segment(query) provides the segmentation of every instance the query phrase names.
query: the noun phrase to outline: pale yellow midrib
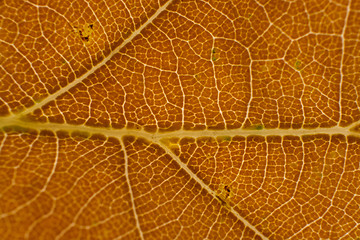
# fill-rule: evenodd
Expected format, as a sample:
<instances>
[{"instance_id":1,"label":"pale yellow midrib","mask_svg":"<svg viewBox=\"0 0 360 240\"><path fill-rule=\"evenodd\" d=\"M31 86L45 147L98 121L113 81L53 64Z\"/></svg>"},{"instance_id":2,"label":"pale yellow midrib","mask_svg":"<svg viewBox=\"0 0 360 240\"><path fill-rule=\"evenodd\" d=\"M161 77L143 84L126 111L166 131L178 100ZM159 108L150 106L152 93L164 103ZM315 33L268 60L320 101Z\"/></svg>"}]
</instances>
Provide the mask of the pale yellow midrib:
<instances>
[{"instance_id":1,"label":"pale yellow midrib","mask_svg":"<svg viewBox=\"0 0 360 240\"><path fill-rule=\"evenodd\" d=\"M351 128L360 123L357 122L345 127L336 126L328 128L322 128L306 129L302 128L298 129L267 129L255 130L239 129L207 130L177 130L166 132L161 131L155 132L149 132L142 129L130 129L124 128L120 129L99 127L94 127L82 125L76 125L64 123L44 123L23 121L19 118L15 116L11 116L6 118L0 118L0 130L7 126L13 126L40 131L45 130L49 130L54 132L61 131L69 132L69 133L77 131L86 133L90 135L97 134L101 134L107 137L112 137L121 139L123 136L130 135L146 138L147 139L153 141L159 140L165 138L171 138L175 137L179 138L190 137L196 138L203 137L218 137L227 136L232 137L237 136L241 136L245 137L254 135L265 136L302 136L318 134L335 135L339 134L346 136L352 135L360 137L360 133L351 131Z\"/></svg>"}]
</instances>

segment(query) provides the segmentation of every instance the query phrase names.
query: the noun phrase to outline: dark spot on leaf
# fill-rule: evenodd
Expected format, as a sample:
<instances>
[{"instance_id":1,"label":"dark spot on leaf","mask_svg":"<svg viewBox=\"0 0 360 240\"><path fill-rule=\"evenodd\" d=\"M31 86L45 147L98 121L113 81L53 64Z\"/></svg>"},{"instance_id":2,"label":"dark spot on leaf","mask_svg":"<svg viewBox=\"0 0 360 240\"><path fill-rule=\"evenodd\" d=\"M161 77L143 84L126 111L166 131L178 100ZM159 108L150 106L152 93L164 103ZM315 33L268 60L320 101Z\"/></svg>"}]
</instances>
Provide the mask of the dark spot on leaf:
<instances>
[{"instance_id":1,"label":"dark spot on leaf","mask_svg":"<svg viewBox=\"0 0 360 240\"><path fill-rule=\"evenodd\" d=\"M216 195L217 199L221 202L222 205L227 205L227 204L220 196Z\"/></svg>"},{"instance_id":2,"label":"dark spot on leaf","mask_svg":"<svg viewBox=\"0 0 360 240\"><path fill-rule=\"evenodd\" d=\"M212 54L212 58L211 56L212 60L212 61L216 61L218 59L218 55L217 52L218 52L216 48L213 48L211 52Z\"/></svg>"},{"instance_id":3,"label":"dark spot on leaf","mask_svg":"<svg viewBox=\"0 0 360 240\"><path fill-rule=\"evenodd\" d=\"M80 38L84 43L88 43L91 39L92 31L93 33L94 24L87 24L89 25L79 26L81 27L75 26L74 25L74 29L76 33L77 33Z\"/></svg>"}]
</instances>

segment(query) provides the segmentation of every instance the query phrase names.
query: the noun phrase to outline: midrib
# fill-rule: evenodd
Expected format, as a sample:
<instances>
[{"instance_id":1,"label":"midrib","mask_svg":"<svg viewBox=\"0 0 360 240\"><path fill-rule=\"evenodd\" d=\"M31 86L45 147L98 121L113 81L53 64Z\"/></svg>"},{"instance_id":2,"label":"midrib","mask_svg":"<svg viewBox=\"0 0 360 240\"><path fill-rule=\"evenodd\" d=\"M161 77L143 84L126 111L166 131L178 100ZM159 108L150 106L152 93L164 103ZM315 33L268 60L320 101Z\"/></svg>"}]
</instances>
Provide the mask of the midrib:
<instances>
[{"instance_id":1,"label":"midrib","mask_svg":"<svg viewBox=\"0 0 360 240\"><path fill-rule=\"evenodd\" d=\"M201 137L218 137L227 136L231 137L238 136L243 136L245 137L253 135L264 136L301 136L319 134L335 135L340 134L346 136L352 135L360 137L360 133L352 131L351 130L358 122L345 127L336 126L327 128L322 127L311 129L306 129L302 128L298 129L264 129L258 130L238 129L206 130L177 130L166 132L167 131L149 132L142 129L129 129L125 128L119 129L87 126L83 125L75 125L64 123L45 123L24 121L14 115L6 118L0 118L0 130L7 126L18 126L18 127L40 131L44 130L73 132L77 131L86 133L90 135L95 134L101 134L107 137L111 137L120 138L127 135L131 135L146 138L150 140L155 141L165 138L171 138L175 137L179 138L190 137L196 138Z\"/></svg>"}]
</instances>

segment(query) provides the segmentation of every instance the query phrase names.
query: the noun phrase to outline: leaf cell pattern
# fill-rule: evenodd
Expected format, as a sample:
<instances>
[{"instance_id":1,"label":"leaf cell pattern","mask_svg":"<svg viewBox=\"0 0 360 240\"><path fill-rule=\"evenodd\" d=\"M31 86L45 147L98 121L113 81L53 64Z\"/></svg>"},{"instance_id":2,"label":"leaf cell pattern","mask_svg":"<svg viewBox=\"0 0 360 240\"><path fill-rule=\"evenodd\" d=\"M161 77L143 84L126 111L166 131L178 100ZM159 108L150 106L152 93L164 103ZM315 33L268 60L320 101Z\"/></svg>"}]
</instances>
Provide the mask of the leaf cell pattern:
<instances>
[{"instance_id":1,"label":"leaf cell pattern","mask_svg":"<svg viewBox=\"0 0 360 240\"><path fill-rule=\"evenodd\" d=\"M116 1L110 0L47 1L39 0L3 0L0 4L0 234L4 239L352 239L360 237L360 2L356 0L247 0L241 1L199 0L157 0Z\"/></svg>"}]
</instances>

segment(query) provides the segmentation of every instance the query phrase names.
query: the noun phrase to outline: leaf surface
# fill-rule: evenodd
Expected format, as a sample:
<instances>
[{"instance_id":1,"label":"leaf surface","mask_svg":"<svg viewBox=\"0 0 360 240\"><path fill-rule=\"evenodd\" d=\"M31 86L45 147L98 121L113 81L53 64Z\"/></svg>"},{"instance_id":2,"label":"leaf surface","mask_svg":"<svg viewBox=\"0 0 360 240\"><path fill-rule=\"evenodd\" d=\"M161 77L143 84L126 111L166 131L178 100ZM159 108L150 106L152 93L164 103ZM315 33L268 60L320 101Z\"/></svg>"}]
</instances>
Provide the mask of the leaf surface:
<instances>
[{"instance_id":1,"label":"leaf surface","mask_svg":"<svg viewBox=\"0 0 360 240\"><path fill-rule=\"evenodd\" d=\"M6 0L0 3L0 128L0 235L6 239L355 239L360 236L360 60L360 5L358 1L275 1L270 0L224 1L78 1Z\"/></svg>"}]
</instances>

